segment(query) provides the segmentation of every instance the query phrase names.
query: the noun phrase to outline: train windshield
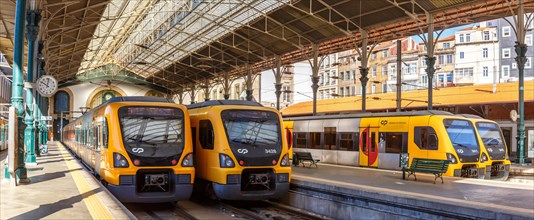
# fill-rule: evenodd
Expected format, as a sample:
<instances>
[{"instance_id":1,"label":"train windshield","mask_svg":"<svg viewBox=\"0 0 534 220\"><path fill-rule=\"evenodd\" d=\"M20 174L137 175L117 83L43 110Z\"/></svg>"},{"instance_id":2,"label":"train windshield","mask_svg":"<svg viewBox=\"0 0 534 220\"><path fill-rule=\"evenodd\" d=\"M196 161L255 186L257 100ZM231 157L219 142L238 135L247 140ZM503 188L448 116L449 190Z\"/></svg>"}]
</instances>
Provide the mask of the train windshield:
<instances>
[{"instance_id":1,"label":"train windshield","mask_svg":"<svg viewBox=\"0 0 534 220\"><path fill-rule=\"evenodd\" d=\"M232 111L224 111L222 114L223 121L230 144L241 145L269 146L280 145L280 127L278 115L272 112L262 111L238 110Z\"/></svg>"},{"instance_id":2,"label":"train windshield","mask_svg":"<svg viewBox=\"0 0 534 220\"><path fill-rule=\"evenodd\" d=\"M222 119L226 132L229 144L237 158L243 157L250 158L260 158L264 159L272 157L277 159L280 154L282 143L279 117L276 113L268 111L246 110L226 110L221 113ZM259 163L259 161L255 161L247 160L249 165ZM272 160L268 160L269 164Z\"/></svg>"},{"instance_id":3,"label":"train windshield","mask_svg":"<svg viewBox=\"0 0 534 220\"><path fill-rule=\"evenodd\" d=\"M471 122L466 120L450 119L445 119L444 124L450 140L459 157L462 162L474 162L478 161L479 156L480 152L478 143L476 137L474 128Z\"/></svg>"},{"instance_id":4,"label":"train windshield","mask_svg":"<svg viewBox=\"0 0 534 220\"><path fill-rule=\"evenodd\" d=\"M152 166L175 165L183 150L184 144L184 115L182 110L176 108L154 107L139 107L123 107L119 109L119 116L124 146L135 165L144 166ZM134 163L137 158L138 164Z\"/></svg>"},{"instance_id":5,"label":"train windshield","mask_svg":"<svg viewBox=\"0 0 534 220\"><path fill-rule=\"evenodd\" d=\"M500 129L497 124L490 122L477 122L476 124L477 130L483 143L486 148L491 159L504 159L506 151L505 149L505 145L503 141L504 139L501 133Z\"/></svg>"}]
</instances>

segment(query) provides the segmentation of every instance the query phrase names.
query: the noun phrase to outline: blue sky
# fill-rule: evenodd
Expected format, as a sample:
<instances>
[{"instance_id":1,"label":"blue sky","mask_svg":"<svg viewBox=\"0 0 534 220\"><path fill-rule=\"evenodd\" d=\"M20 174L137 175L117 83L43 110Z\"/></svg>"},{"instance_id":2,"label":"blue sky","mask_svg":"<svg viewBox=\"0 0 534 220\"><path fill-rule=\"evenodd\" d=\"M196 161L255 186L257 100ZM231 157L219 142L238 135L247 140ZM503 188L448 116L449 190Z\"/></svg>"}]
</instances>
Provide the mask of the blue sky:
<instances>
[{"instance_id":1,"label":"blue sky","mask_svg":"<svg viewBox=\"0 0 534 220\"><path fill-rule=\"evenodd\" d=\"M456 27L448 29L447 29L440 35L440 39L443 38L453 35L454 35L455 32L462 29L473 26L473 25L478 24L476 23L474 24L470 24ZM412 38L417 42L415 43L420 43L422 41L421 38L416 35ZM437 36L437 32L436 32L434 36ZM425 35L426 37L426 34Z\"/></svg>"}]
</instances>

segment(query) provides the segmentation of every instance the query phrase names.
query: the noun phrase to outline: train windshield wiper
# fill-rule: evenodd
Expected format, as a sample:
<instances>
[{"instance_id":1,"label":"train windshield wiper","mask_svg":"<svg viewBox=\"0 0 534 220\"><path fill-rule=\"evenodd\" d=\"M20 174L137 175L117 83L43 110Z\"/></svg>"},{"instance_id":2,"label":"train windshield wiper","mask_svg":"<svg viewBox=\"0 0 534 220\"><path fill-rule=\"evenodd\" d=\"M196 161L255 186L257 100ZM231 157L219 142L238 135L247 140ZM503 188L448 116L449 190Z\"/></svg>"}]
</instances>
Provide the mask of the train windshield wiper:
<instances>
[{"instance_id":1,"label":"train windshield wiper","mask_svg":"<svg viewBox=\"0 0 534 220\"><path fill-rule=\"evenodd\" d=\"M460 143L453 143L453 145L454 145L465 148L469 148L469 147Z\"/></svg>"},{"instance_id":2,"label":"train windshield wiper","mask_svg":"<svg viewBox=\"0 0 534 220\"><path fill-rule=\"evenodd\" d=\"M130 142L128 143L138 144L136 145L143 144L147 144L153 146L154 146L157 144L150 142L140 139L138 139L131 137L132 138L128 138L128 140L132 140L134 142Z\"/></svg>"}]
</instances>

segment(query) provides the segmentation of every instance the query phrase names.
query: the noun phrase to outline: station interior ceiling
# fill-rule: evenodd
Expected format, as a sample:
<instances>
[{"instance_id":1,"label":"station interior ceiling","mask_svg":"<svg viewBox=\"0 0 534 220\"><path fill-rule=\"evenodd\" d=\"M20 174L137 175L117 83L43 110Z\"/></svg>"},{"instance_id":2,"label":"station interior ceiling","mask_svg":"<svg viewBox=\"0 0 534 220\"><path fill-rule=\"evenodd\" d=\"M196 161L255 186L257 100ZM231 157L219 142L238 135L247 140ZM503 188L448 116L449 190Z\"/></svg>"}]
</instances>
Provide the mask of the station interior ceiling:
<instances>
[{"instance_id":1,"label":"station interior ceiling","mask_svg":"<svg viewBox=\"0 0 534 220\"><path fill-rule=\"evenodd\" d=\"M83 82L82 78L95 74L95 70L112 69L117 71L100 71L95 77L105 76L111 79L122 71L135 74L135 79L172 92L184 91L192 85L198 85L208 80L215 83L224 78L241 77L249 71L258 72L274 68L275 57L280 57L284 66L312 58L312 44L318 45L320 56L361 47L363 30L368 31L368 39L371 44L427 32L429 24L428 15L432 15L434 27L438 30L513 15L518 7L518 0L295 0L98 0L28 0L28 8L42 10L39 37L44 43L42 59L46 62L45 72L57 78L61 85L69 85ZM0 0L0 50L12 65L16 0ZM526 13L534 11L534 0L523 0Z\"/></svg>"}]
</instances>

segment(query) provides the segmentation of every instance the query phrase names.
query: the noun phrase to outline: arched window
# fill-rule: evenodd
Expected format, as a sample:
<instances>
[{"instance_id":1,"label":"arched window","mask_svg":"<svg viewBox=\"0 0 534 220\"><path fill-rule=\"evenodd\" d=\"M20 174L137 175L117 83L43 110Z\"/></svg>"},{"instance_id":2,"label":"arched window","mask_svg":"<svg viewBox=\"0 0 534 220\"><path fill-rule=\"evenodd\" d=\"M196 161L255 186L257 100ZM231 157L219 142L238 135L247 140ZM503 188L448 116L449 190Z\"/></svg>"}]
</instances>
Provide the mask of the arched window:
<instances>
[{"instance_id":1,"label":"arched window","mask_svg":"<svg viewBox=\"0 0 534 220\"><path fill-rule=\"evenodd\" d=\"M54 112L55 114L59 114L62 112L69 112L70 110L70 97L68 93L64 91L58 91L54 96Z\"/></svg>"},{"instance_id":2,"label":"arched window","mask_svg":"<svg viewBox=\"0 0 534 220\"><path fill-rule=\"evenodd\" d=\"M148 91L145 95L146 96L156 97L160 97L164 98L166 96L162 93L154 90L152 90Z\"/></svg>"},{"instance_id":3,"label":"arched window","mask_svg":"<svg viewBox=\"0 0 534 220\"><path fill-rule=\"evenodd\" d=\"M96 107L110 99L114 97L122 96L121 95L121 94L113 90L104 90L99 92L92 98L90 106L91 109Z\"/></svg>"}]
</instances>

